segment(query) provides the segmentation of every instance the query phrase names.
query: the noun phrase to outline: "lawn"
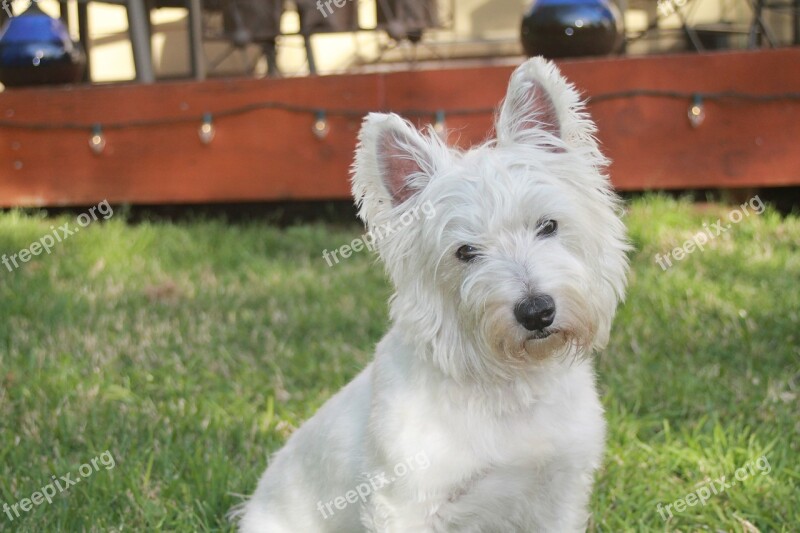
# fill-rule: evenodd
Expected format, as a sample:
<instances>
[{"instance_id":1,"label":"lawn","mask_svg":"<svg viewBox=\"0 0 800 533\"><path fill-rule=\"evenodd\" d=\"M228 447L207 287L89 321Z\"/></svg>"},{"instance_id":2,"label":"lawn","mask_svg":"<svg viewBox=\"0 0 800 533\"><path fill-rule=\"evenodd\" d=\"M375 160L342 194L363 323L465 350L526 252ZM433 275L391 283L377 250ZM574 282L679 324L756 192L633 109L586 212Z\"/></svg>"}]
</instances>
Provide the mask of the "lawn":
<instances>
[{"instance_id":1,"label":"lawn","mask_svg":"<svg viewBox=\"0 0 800 533\"><path fill-rule=\"evenodd\" d=\"M333 225L315 223L279 228L260 221L229 223L216 218L181 222L128 222L120 208L109 220L92 224L11 272L0 263L0 505L36 498L16 515L0 511L0 531L228 531L225 512L253 489L268 457L311 414L370 360L373 346L387 328L388 287L380 265L365 251L329 268L321 251L336 248L364 232L356 223ZM627 302L619 310L609 348L598 357L598 371L610 428L607 454L594 491L592 531L796 531L800 530L800 217L775 213L751 214L665 271L654 261L732 210L730 206L714 205L700 209L689 203L651 195L630 202L627 222L635 248ZM75 227L75 214L55 217L13 211L0 214L0 254L14 254L66 222ZM49 502L33 495L57 480L62 485Z\"/></svg>"}]
</instances>

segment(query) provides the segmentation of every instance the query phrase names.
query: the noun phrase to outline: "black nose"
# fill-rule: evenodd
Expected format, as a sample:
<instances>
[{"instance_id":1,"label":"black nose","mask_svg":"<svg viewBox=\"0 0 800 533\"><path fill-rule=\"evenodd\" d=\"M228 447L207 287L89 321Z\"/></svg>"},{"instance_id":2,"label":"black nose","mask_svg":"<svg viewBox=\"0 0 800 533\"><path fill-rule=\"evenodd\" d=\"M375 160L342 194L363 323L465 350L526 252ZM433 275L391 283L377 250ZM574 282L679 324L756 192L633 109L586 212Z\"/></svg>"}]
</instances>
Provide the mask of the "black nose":
<instances>
[{"instance_id":1,"label":"black nose","mask_svg":"<svg viewBox=\"0 0 800 533\"><path fill-rule=\"evenodd\" d=\"M554 321L556 308L554 300L550 296L542 295L529 297L519 302L514 309L514 314L518 322L528 330L531 331L541 330L551 325Z\"/></svg>"}]
</instances>

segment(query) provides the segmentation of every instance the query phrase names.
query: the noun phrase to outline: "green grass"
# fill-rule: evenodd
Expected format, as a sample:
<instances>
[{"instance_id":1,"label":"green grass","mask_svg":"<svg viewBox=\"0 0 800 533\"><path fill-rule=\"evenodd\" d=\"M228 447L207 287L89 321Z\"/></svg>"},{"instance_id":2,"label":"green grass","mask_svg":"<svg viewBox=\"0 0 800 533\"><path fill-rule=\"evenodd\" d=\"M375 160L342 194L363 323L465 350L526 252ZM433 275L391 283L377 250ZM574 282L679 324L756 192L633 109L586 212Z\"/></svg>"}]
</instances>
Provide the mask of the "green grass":
<instances>
[{"instance_id":1,"label":"green grass","mask_svg":"<svg viewBox=\"0 0 800 533\"><path fill-rule=\"evenodd\" d=\"M109 449L116 467L99 471L12 522L0 513L0 531L227 531L225 512L253 488L269 453L371 359L372 347L387 327L386 301L390 292L379 264L363 252L329 269L321 257L322 250L335 248L363 232L356 224L336 227L314 224L279 229L260 222L230 224L220 221L128 224L121 213L106 222L93 225L10 273L0 264L0 500L12 504L69 472ZM701 212L688 203L650 196L633 202L627 220L636 247L627 302L620 310L609 348L597 361L609 422L608 452L593 495L593 531L796 531L800 524L800 408L800 219L769 212L749 218L664 272L652 258L671 249L731 208L720 206ZM664 522L655 509L689 493L765 455L771 472L753 476ZM50 219L38 214L0 213L0 253L13 254L74 216Z\"/></svg>"}]
</instances>

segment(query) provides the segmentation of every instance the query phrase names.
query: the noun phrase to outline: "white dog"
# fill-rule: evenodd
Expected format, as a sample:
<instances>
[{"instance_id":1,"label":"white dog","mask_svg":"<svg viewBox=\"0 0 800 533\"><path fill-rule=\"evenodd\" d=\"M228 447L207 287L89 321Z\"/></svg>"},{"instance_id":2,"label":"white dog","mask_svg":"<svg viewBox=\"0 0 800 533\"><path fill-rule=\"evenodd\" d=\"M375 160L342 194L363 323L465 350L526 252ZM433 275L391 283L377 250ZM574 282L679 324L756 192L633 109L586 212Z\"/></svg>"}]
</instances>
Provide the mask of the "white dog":
<instances>
[{"instance_id":1,"label":"white dog","mask_svg":"<svg viewBox=\"0 0 800 533\"><path fill-rule=\"evenodd\" d=\"M496 121L496 139L463 153L450 148L431 131L423 134L394 114L370 114L363 123L354 166L353 190L362 218L371 230L389 224L403 227L375 244L397 291L391 301L392 330L378 343L374 362L307 421L274 456L251 500L242 508L240 526L243 533L388 532L566 532L586 530L592 478L602 459L605 426L590 355L606 344L616 308L624 293L627 268L625 228L619 217L620 205L603 171L606 164L593 136L595 129L576 92L553 64L537 57L516 68ZM435 207L435 215L403 225L402 216L428 201Z\"/></svg>"}]
</instances>

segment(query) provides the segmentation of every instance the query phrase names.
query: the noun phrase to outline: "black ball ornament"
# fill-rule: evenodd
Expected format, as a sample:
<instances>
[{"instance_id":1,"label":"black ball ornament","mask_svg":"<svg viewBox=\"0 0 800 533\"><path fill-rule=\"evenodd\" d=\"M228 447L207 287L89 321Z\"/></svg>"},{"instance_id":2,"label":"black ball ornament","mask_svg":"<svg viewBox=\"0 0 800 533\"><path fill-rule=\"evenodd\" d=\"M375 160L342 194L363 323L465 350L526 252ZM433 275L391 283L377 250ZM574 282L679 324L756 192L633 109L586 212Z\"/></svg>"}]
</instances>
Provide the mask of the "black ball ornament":
<instances>
[{"instance_id":1,"label":"black ball ornament","mask_svg":"<svg viewBox=\"0 0 800 533\"><path fill-rule=\"evenodd\" d=\"M541 55L548 58L556 58L607 55L620 50L624 36L622 15L614 3L609 0L536 0L526 12L521 23L521 41L527 57Z\"/></svg>"}]
</instances>

